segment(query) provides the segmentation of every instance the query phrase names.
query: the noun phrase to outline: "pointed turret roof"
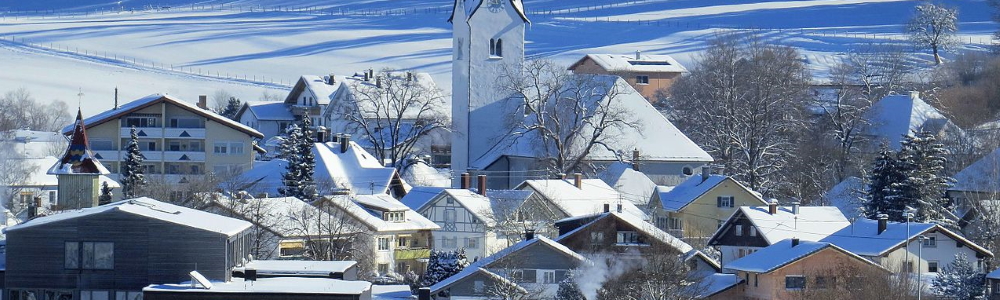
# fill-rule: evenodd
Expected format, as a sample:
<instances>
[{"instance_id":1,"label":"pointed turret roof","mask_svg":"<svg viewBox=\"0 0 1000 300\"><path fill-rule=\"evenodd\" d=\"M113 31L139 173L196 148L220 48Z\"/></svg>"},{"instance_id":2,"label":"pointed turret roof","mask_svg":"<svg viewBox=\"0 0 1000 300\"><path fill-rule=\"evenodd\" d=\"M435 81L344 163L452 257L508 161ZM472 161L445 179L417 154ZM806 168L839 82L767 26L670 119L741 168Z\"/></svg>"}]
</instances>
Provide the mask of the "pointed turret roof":
<instances>
[{"instance_id":1,"label":"pointed turret roof","mask_svg":"<svg viewBox=\"0 0 1000 300\"><path fill-rule=\"evenodd\" d=\"M89 142L86 133L86 129L83 120L82 111L78 109L78 114L76 118L74 127L70 142L61 159L48 170L47 174L53 175L76 174L98 174L105 175L110 173L93 155L89 147Z\"/></svg>"}]
</instances>

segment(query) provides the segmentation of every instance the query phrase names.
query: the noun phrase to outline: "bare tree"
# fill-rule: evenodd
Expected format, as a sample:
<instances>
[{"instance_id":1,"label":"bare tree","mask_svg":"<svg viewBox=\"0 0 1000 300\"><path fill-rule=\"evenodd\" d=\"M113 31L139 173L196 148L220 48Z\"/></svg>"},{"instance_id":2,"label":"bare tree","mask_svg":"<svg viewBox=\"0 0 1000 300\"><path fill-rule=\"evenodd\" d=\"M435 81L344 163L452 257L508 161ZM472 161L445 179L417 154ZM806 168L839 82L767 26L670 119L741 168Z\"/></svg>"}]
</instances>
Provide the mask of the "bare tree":
<instances>
[{"instance_id":1,"label":"bare tree","mask_svg":"<svg viewBox=\"0 0 1000 300\"><path fill-rule=\"evenodd\" d=\"M55 100L47 104L38 102L30 93L26 88L20 88L13 91L9 91L0 97L0 131L5 131L13 129L27 129L43 131L53 131L58 130L72 121L71 116L65 102Z\"/></svg>"},{"instance_id":2,"label":"bare tree","mask_svg":"<svg viewBox=\"0 0 1000 300\"><path fill-rule=\"evenodd\" d=\"M219 113L224 111L228 105L231 99L235 99L235 96L229 92L225 90L220 89L215 91L212 97L212 102L210 107L213 112Z\"/></svg>"},{"instance_id":3,"label":"bare tree","mask_svg":"<svg viewBox=\"0 0 1000 300\"><path fill-rule=\"evenodd\" d=\"M374 81L360 81L353 85L353 94L347 99L333 103L335 110L346 124L346 130L370 141L375 156L381 161L389 161L392 166L401 167L405 157L419 151L422 146L429 152L429 145L424 145L428 136L446 131L450 126L448 107L444 92L435 86L430 77L420 73L396 71L389 69L384 69L375 75Z\"/></svg>"},{"instance_id":4,"label":"bare tree","mask_svg":"<svg viewBox=\"0 0 1000 300\"><path fill-rule=\"evenodd\" d=\"M618 156L632 149L632 145L624 144L619 135L630 130L642 133L644 128L622 103L621 98L631 93L637 93L624 80L612 75L571 74L564 67L548 60L533 60L525 63L521 69L505 69L499 79L500 88L516 96L518 108L506 120L513 135L525 140L535 149L543 167L553 173L592 172L595 168L589 162L588 158L594 151L605 150Z\"/></svg>"},{"instance_id":5,"label":"bare tree","mask_svg":"<svg viewBox=\"0 0 1000 300\"><path fill-rule=\"evenodd\" d=\"M894 300L915 299L914 292L916 288L913 281L906 275L902 275L902 272L895 274L886 270L874 267L862 268L841 259L829 262L828 265L835 266L832 270L826 270L819 272L811 272L806 275L807 280L805 288L797 292L795 299L837 300L860 299L889 299Z\"/></svg>"},{"instance_id":6,"label":"bare tree","mask_svg":"<svg viewBox=\"0 0 1000 300\"><path fill-rule=\"evenodd\" d=\"M256 259L274 259L278 257L277 246L282 238L280 230L288 216L285 212L278 210L272 199L255 199L247 195L241 194L234 198L212 193L206 197L209 202L201 209L229 217L245 220L253 225L250 231L250 253Z\"/></svg>"},{"instance_id":7,"label":"bare tree","mask_svg":"<svg viewBox=\"0 0 1000 300\"><path fill-rule=\"evenodd\" d=\"M668 115L677 126L712 155L724 168L724 172L747 184L752 189L768 192L778 184L788 158L795 146L796 133L803 127L801 114L803 110L810 76L800 58L800 54L793 48L767 44L754 34L731 33L717 36L689 74L677 81L671 90L672 96L667 102Z\"/></svg>"},{"instance_id":8,"label":"bare tree","mask_svg":"<svg viewBox=\"0 0 1000 300\"><path fill-rule=\"evenodd\" d=\"M931 48L935 59L935 64L940 65L942 60L939 54L939 50L946 50L959 43L954 37L957 31L957 17L958 13L957 9L936 5L932 3L926 3L916 6L916 13L907 25L906 30L910 35L910 39L918 46Z\"/></svg>"},{"instance_id":9,"label":"bare tree","mask_svg":"<svg viewBox=\"0 0 1000 300\"><path fill-rule=\"evenodd\" d=\"M366 279L376 271L375 260L374 231L360 222L350 211L356 209L361 210L346 196L325 196L313 204L319 209L307 208L289 212L289 219L293 225L293 235L302 238L305 245L305 257L316 260L357 260L359 277Z\"/></svg>"},{"instance_id":10,"label":"bare tree","mask_svg":"<svg viewBox=\"0 0 1000 300\"><path fill-rule=\"evenodd\" d=\"M573 279L586 299L663 300L696 299L705 292L708 284L705 280L703 273L692 272L691 268L674 249L661 245L640 253L595 254L588 256L592 264L586 265L575 271Z\"/></svg>"},{"instance_id":11,"label":"bare tree","mask_svg":"<svg viewBox=\"0 0 1000 300\"><path fill-rule=\"evenodd\" d=\"M18 215L28 208L28 204L19 199L20 193L23 189L23 185L28 179L32 173L37 171L40 166L27 162L21 152L14 149L15 145L11 143L2 143L0 146L0 196L2 196L2 204L6 208L14 215Z\"/></svg>"}]
</instances>

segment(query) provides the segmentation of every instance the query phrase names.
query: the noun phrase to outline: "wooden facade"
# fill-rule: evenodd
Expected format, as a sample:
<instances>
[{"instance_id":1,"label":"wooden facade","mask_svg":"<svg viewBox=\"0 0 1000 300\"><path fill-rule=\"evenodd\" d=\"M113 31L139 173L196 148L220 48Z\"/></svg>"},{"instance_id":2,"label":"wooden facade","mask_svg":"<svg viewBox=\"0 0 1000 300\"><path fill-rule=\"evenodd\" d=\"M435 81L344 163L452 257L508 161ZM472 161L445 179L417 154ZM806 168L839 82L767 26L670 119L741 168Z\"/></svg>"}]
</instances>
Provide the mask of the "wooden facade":
<instances>
[{"instance_id":1,"label":"wooden facade","mask_svg":"<svg viewBox=\"0 0 1000 300\"><path fill-rule=\"evenodd\" d=\"M242 263L247 256L249 239L246 230L231 236L112 209L105 212L66 219L8 231L7 270L5 281L8 299L43 299L46 294L71 295L73 299L81 299L81 292L96 293L115 299L115 294L133 295L152 283L189 281L189 272L196 270L212 280L229 280L232 267ZM74 247L86 248L88 243L111 243L110 266L88 267L88 257L81 257L74 268L67 260L67 253L87 253Z\"/></svg>"},{"instance_id":2,"label":"wooden facade","mask_svg":"<svg viewBox=\"0 0 1000 300\"><path fill-rule=\"evenodd\" d=\"M618 218L615 213L607 213L590 218L581 218L566 222L560 222L556 224L561 234L568 234L561 236L558 242L578 253L624 253L636 250L641 254L662 254L671 250L676 255L684 254L676 248L663 242L663 236L655 236L651 231L666 235L666 233L654 228L652 224L646 224L649 228L639 228Z\"/></svg>"},{"instance_id":3,"label":"wooden facade","mask_svg":"<svg viewBox=\"0 0 1000 300\"><path fill-rule=\"evenodd\" d=\"M77 209L97 206L100 187L98 182L99 174L58 174L58 204L63 209Z\"/></svg>"}]
</instances>

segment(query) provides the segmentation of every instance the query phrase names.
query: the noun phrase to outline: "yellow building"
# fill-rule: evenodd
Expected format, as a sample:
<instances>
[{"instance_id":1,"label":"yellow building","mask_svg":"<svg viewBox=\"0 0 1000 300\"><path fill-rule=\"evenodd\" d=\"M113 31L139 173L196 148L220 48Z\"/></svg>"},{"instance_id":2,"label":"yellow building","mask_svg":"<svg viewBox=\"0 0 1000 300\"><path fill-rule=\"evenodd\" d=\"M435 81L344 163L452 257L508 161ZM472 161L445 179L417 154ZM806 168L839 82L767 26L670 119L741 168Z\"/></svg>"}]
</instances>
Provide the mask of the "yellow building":
<instances>
[{"instance_id":1,"label":"yellow building","mask_svg":"<svg viewBox=\"0 0 1000 300\"><path fill-rule=\"evenodd\" d=\"M759 206L768 204L761 198L759 193L753 191L728 176L708 174L707 170L700 176L693 176L675 187L657 187L657 191L653 194L648 206L651 215L656 226L675 236L683 238L689 242L694 242L694 239L710 237L740 206Z\"/></svg>"},{"instance_id":2,"label":"yellow building","mask_svg":"<svg viewBox=\"0 0 1000 300\"><path fill-rule=\"evenodd\" d=\"M141 153L145 159L143 163L146 175L161 175L165 181L174 183L196 181L202 176L211 172L219 174L234 174L252 167L255 152L263 151L254 140L264 137L260 132L215 113L205 108L203 95L197 105L165 95L154 94L128 103L85 119L90 148L95 158L100 159L115 176L119 173L131 135L131 129L136 128ZM73 126L67 126L61 131L66 135L73 134Z\"/></svg>"}]
</instances>

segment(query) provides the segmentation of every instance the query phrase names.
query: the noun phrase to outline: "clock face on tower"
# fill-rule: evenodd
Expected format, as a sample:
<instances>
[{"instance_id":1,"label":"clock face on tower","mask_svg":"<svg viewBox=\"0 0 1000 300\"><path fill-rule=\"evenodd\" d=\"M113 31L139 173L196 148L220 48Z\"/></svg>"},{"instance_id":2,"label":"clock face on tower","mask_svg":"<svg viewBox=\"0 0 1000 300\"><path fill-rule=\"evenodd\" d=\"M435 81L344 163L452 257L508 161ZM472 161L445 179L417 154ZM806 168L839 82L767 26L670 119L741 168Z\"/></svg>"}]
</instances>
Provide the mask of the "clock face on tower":
<instances>
[{"instance_id":1,"label":"clock face on tower","mask_svg":"<svg viewBox=\"0 0 1000 300\"><path fill-rule=\"evenodd\" d=\"M488 8L491 12L499 12L503 10L504 6L502 2L504 0L485 0Z\"/></svg>"}]
</instances>

